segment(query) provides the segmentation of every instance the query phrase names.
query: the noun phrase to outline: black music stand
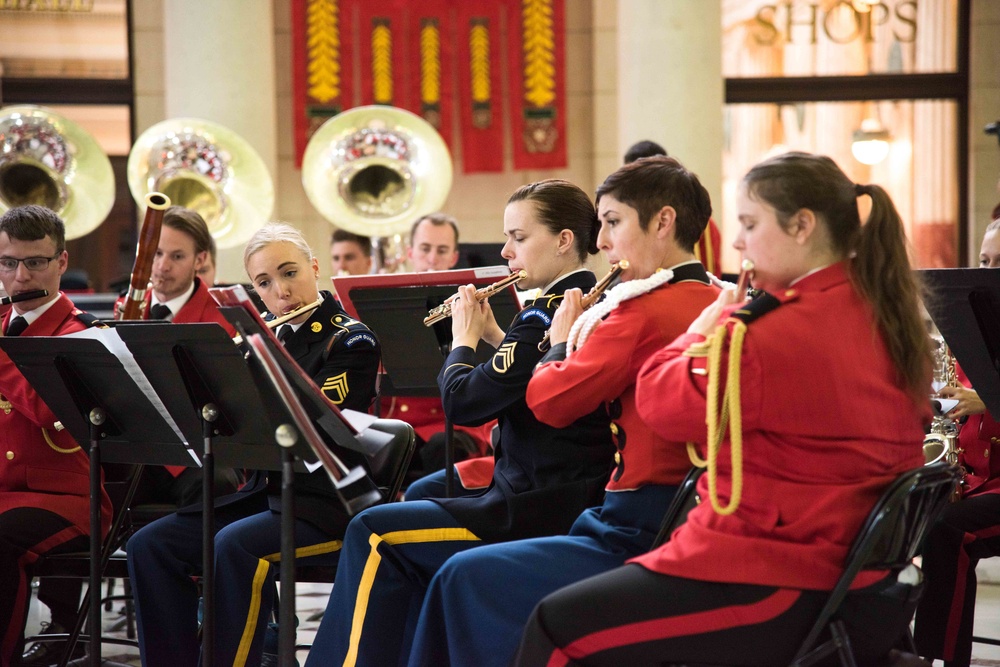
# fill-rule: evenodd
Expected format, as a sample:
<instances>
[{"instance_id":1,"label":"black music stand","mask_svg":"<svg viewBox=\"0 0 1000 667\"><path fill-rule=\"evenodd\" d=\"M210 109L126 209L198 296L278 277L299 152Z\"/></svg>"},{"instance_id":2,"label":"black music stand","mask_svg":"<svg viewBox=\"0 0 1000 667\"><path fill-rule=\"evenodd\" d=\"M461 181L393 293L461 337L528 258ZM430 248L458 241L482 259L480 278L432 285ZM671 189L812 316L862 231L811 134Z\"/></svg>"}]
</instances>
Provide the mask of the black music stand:
<instances>
[{"instance_id":1,"label":"black music stand","mask_svg":"<svg viewBox=\"0 0 1000 667\"><path fill-rule=\"evenodd\" d=\"M440 396L437 378L442 366L442 355L447 358L452 340L450 319L446 319L429 327L422 324L429 311L456 293L459 286L470 283L482 288L510 275L510 270L503 265L484 268L434 272L336 277L332 278L333 287L345 310L353 317L363 322L378 335L381 343L383 372L379 392L387 396ZM510 287L490 298L490 305L499 324L510 323L521 309L515 288ZM452 495L454 454L452 422L446 415L445 448L445 485L447 498ZM495 351L484 343L477 348L477 361L481 363L489 360Z\"/></svg>"},{"instance_id":2,"label":"black music stand","mask_svg":"<svg viewBox=\"0 0 1000 667\"><path fill-rule=\"evenodd\" d=\"M223 466L294 472L310 470L308 464L318 463L317 454L304 438L292 438L290 446L274 447L289 438L279 434L302 432L302 426L289 431L292 418L269 377L257 367L247 364L226 332L214 323L130 326L119 332L141 368L190 441L203 441L203 506L214 506L213 477L217 457ZM214 513L203 511L203 594L202 653L204 665L214 660ZM307 416L323 424L326 432L338 445L361 447L335 407L319 397L319 389L302 383L299 376L297 389L313 409ZM344 495L345 508L352 513L382 499L360 464L337 471L332 483ZM286 538L294 545L291 504L282 517L282 544ZM294 546L289 564L281 563L282 579L294 582ZM293 361L277 371L285 378L302 375ZM282 504L292 503L292 488L282 483ZM271 344L284 353L283 347L272 337ZM288 607L294 615L294 600L281 608ZM243 320L241 328L253 325Z\"/></svg>"},{"instance_id":3,"label":"black music stand","mask_svg":"<svg viewBox=\"0 0 1000 667\"><path fill-rule=\"evenodd\" d=\"M141 387L116 356L101 341L71 336L0 338L0 347L11 359L46 404L79 443L89 442L90 476L90 517L89 636L91 667L98 667L101 659L100 591L101 567L101 526L100 505L102 460L126 463L154 463L166 465L199 465L199 461L169 416L156 407L157 398Z\"/></svg>"},{"instance_id":4,"label":"black music stand","mask_svg":"<svg viewBox=\"0 0 1000 667\"><path fill-rule=\"evenodd\" d=\"M925 300L925 305L935 324L991 415L1000 418L1000 271L991 269L968 268L923 270L918 273L930 289L931 297Z\"/></svg>"}]
</instances>

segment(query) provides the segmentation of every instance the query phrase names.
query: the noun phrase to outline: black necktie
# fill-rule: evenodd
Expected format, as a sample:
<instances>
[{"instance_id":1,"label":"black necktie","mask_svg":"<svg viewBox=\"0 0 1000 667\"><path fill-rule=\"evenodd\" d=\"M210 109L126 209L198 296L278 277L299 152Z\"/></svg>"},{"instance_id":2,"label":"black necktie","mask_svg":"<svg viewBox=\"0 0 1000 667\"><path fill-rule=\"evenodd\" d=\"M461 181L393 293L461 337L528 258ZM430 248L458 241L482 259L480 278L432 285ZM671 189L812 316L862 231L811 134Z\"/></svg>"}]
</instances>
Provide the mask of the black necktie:
<instances>
[{"instance_id":1,"label":"black necktie","mask_svg":"<svg viewBox=\"0 0 1000 667\"><path fill-rule=\"evenodd\" d=\"M150 307L149 315L150 319L163 320L168 318L172 313L169 307L164 304L156 304Z\"/></svg>"},{"instance_id":2,"label":"black necktie","mask_svg":"<svg viewBox=\"0 0 1000 667\"><path fill-rule=\"evenodd\" d=\"M293 332L292 326L288 324L283 324L279 329L277 338L281 341L283 345L287 345L288 340L291 336Z\"/></svg>"},{"instance_id":3,"label":"black necktie","mask_svg":"<svg viewBox=\"0 0 1000 667\"><path fill-rule=\"evenodd\" d=\"M6 336L18 336L27 328L28 324L26 320L23 316L16 316L9 322L6 334Z\"/></svg>"}]
</instances>

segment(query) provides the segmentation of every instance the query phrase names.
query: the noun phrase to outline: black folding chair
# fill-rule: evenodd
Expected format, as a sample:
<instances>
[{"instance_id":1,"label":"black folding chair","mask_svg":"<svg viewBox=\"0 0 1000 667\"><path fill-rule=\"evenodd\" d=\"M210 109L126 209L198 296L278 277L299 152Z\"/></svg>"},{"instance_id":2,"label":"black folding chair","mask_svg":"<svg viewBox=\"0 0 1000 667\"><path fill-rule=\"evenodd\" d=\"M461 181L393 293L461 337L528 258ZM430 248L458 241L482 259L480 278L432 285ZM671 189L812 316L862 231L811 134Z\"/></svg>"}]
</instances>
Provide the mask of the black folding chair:
<instances>
[{"instance_id":1,"label":"black folding chair","mask_svg":"<svg viewBox=\"0 0 1000 667\"><path fill-rule=\"evenodd\" d=\"M391 436L385 443L375 443L365 438L363 433L358 440L366 450L366 454L372 479L383 494L383 503L394 502L398 496L416 444L416 438L413 428L406 422L390 419L378 419L368 428ZM297 582L332 583L335 577L336 566L323 566L297 565L295 569L295 578Z\"/></svg>"},{"instance_id":2,"label":"black folding chair","mask_svg":"<svg viewBox=\"0 0 1000 667\"><path fill-rule=\"evenodd\" d=\"M652 548L656 548L668 541L673 531L685 521L689 512L700 502L696 489L697 481L704 472L705 468L693 467L687 474L679 486L667 510L661 523L661 527L653 543Z\"/></svg>"},{"instance_id":3,"label":"black folding chair","mask_svg":"<svg viewBox=\"0 0 1000 667\"><path fill-rule=\"evenodd\" d=\"M128 511L142 474L143 465L119 464L104 464L105 475L104 488L112 501L113 515L111 527L102 545L101 554L101 570L103 578L128 578L127 563L120 551L132 532ZM38 561L33 569L33 577L64 577L85 579L89 577L90 551L46 555ZM82 632L89 609L89 596L94 592L86 590L75 624L69 633L41 634L26 638L25 644L38 641L68 641L59 665L63 665L69 660L77 641L90 642L91 638ZM106 637L100 637L102 643L138 646L136 641Z\"/></svg>"},{"instance_id":4,"label":"black folding chair","mask_svg":"<svg viewBox=\"0 0 1000 667\"><path fill-rule=\"evenodd\" d=\"M946 506L960 479L959 470L945 463L938 463L913 470L901 475L885 492L864 523L847 557L845 569L792 662L792 667L806 667L836 653L842 666L856 666L847 632L843 623L838 617L838 611L857 575L864 570L889 570L896 573L911 564L931 526ZM917 654L907 620L899 629L899 635L908 641L910 651ZM915 584L911 602L914 609L920 592L919 584Z\"/></svg>"}]
</instances>

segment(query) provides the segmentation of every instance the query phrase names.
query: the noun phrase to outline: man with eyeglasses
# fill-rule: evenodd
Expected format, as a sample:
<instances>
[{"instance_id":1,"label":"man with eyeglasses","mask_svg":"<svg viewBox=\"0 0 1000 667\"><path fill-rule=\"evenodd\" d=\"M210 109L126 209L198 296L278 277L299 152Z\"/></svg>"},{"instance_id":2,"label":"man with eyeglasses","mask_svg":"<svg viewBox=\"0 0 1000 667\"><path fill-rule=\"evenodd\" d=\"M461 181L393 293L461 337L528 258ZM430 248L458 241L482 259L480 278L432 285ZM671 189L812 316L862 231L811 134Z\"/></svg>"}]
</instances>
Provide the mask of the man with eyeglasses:
<instances>
[{"instance_id":1,"label":"man with eyeglasses","mask_svg":"<svg viewBox=\"0 0 1000 667\"><path fill-rule=\"evenodd\" d=\"M87 454L57 422L57 418L23 377L9 357L0 350L0 462L0 576L0 665L16 664L21 655L33 564L44 554L88 549L89 540L89 462ZM0 282L10 296L47 289L48 295L18 302L1 313L0 330L4 336L57 336L82 330L97 320L76 308L59 290L59 282L68 265L63 221L51 210L33 205L12 208L0 216ZM107 494L101 492L102 533L109 529L112 507Z\"/></svg>"}]
</instances>

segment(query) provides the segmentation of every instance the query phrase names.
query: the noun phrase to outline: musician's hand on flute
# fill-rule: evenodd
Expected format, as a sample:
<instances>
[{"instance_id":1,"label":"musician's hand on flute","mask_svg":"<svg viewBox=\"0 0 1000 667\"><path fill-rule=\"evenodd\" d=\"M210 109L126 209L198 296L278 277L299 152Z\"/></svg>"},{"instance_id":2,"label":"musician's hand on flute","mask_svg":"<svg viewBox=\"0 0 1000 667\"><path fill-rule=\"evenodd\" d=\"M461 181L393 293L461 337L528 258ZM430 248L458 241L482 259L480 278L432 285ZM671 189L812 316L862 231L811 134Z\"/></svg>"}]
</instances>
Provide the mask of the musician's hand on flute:
<instances>
[{"instance_id":1,"label":"musician's hand on flute","mask_svg":"<svg viewBox=\"0 0 1000 667\"><path fill-rule=\"evenodd\" d=\"M507 333L498 325L488 299L482 300L481 305L485 308L486 321L482 338L483 341L495 348L499 348Z\"/></svg>"},{"instance_id":2,"label":"musician's hand on flute","mask_svg":"<svg viewBox=\"0 0 1000 667\"><path fill-rule=\"evenodd\" d=\"M549 330L549 342L551 346L567 342L572 326L584 311L581 301L583 292L578 288L572 288L565 291L562 302L556 312Z\"/></svg>"},{"instance_id":3,"label":"musician's hand on flute","mask_svg":"<svg viewBox=\"0 0 1000 667\"><path fill-rule=\"evenodd\" d=\"M459 287L457 297L451 303L452 319L453 347L464 346L476 349L479 341L483 338L489 319L487 312L489 305L478 301L475 296L476 288L472 284Z\"/></svg>"},{"instance_id":4,"label":"musician's hand on flute","mask_svg":"<svg viewBox=\"0 0 1000 667\"><path fill-rule=\"evenodd\" d=\"M714 332L725 309L734 304L746 300L746 294L740 295L735 287L722 289L716 300L704 309L700 315L695 319L687 329L688 333L700 334L707 337Z\"/></svg>"},{"instance_id":5,"label":"musician's hand on flute","mask_svg":"<svg viewBox=\"0 0 1000 667\"><path fill-rule=\"evenodd\" d=\"M963 386L957 387L944 386L938 393L938 397L958 400L958 404L945 415L951 419L958 419L968 415L985 413L986 409L985 405L975 390Z\"/></svg>"}]
</instances>

